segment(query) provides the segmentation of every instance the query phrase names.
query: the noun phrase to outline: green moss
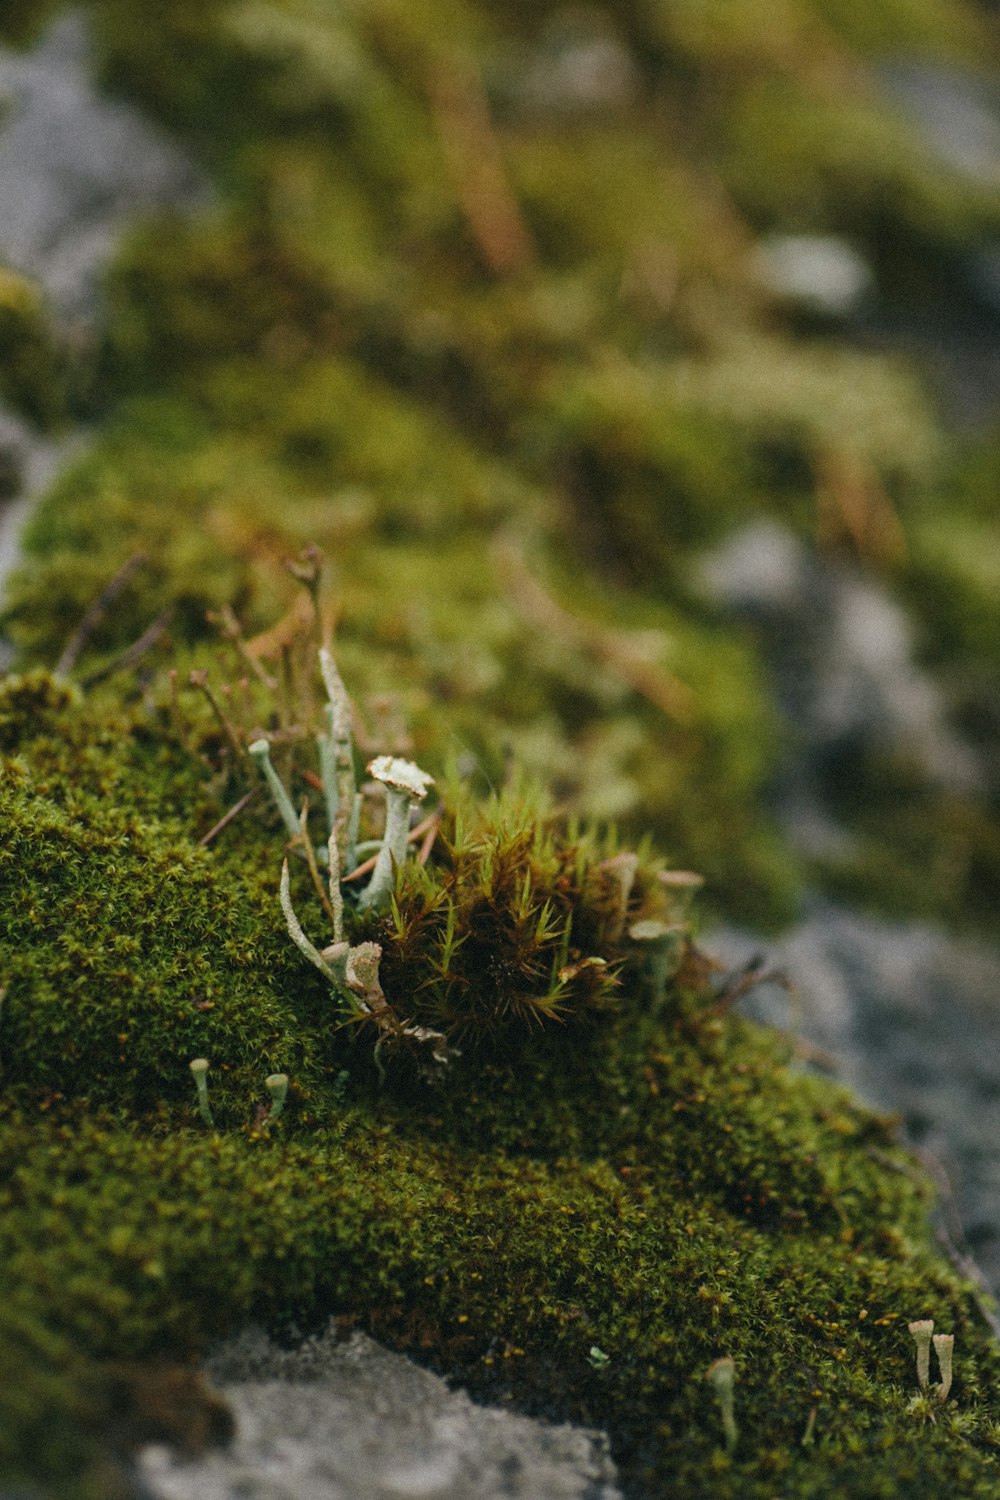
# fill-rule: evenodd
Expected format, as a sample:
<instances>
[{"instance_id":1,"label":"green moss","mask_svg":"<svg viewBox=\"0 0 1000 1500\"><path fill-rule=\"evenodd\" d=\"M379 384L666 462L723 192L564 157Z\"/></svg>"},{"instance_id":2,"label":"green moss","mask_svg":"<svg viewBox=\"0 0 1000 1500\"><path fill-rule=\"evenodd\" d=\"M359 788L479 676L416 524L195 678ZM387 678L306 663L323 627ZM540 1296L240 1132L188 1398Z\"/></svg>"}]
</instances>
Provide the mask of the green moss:
<instances>
[{"instance_id":1,"label":"green moss","mask_svg":"<svg viewBox=\"0 0 1000 1500\"><path fill-rule=\"evenodd\" d=\"M61 7L61 0L25 0L20 5L5 12L0 21L0 39L6 44L25 49L35 42L45 26Z\"/></svg>"},{"instance_id":2,"label":"green moss","mask_svg":"<svg viewBox=\"0 0 1000 1500\"><path fill-rule=\"evenodd\" d=\"M109 322L94 389L103 427L35 513L4 616L26 670L0 688L0 1267L0 1347L21 1373L0 1391L1 1480L88 1500L115 1492L110 1455L139 1439L115 1429L119 1362L187 1361L250 1317L301 1328L335 1314L524 1409L606 1425L630 1495L772 1498L995 1494L997 1357L967 1290L931 1247L927 1187L883 1121L792 1064L790 1043L727 1014L647 849L622 923L603 861L651 828L674 864L701 871L716 909L764 924L794 910L799 873L763 807L781 739L760 661L699 604L691 583L701 550L748 514L769 514L809 536L826 459L850 456L898 503L912 554L898 581L924 625L924 656L966 684L960 709L984 725L991 697L976 675L995 652L979 626L989 460L950 471L935 418L899 364L786 328L749 276L750 225L846 233L875 255L887 288L903 289L918 254L951 255L994 222L975 188L935 176L877 102L830 83L856 71L854 48L974 46L985 24L935 0L886 5L874 20L846 3L711 6L611 7L636 69L619 101L549 111L517 94L514 66L551 66L560 45L550 6L221 4L100 0L92 6L107 81L139 98L191 144L218 184L216 210L138 230L111 273ZM407 866L389 912L353 920L351 935L381 942L386 995L399 1016L445 1030L461 1054L433 1076L401 1048L381 1056L289 941L276 898L282 838L261 798L205 846L199 842L255 780L185 678L198 667L222 701L240 702L245 666L207 615L231 605L248 636L297 606L283 561L312 542L333 558L338 660L367 726L406 721L421 765L461 763L475 784L506 785L512 758L556 793L559 816L537 803L448 791L442 835L425 871ZM872 765L852 816L868 864L826 873L866 895L884 884L912 911L985 914L997 867L988 798L931 796L906 767ZM492 111L488 141L532 250L517 275L494 275L432 80L462 42L473 108ZM115 671L84 696L45 673L108 580L139 550L147 560L89 640L73 675L86 685L156 620L167 630L136 671ZM916 1414L908 1319L931 1315L957 1335L959 1379L933 1426ZM704 1369L720 1355L736 1359L739 1443L728 1457ZM290 737L297 707L253 693L252 717ZM680 930L648 961L628 927L665 918ZM206 1056L216 1132L200 1122L188 1062ZM265 1076L280 1069L292 1082L280 1122L264 1128ZM325 920L296 868L295 905L317 938ZM944 541L930 505L950 496L962 524ZM618 834L580 831L583 814L618 822ZM298 798L308 784L288 753L282 765Z\"/></svg>"},{"instance_id":3,"label":"green moss","mask_svg":"<svg viewBox=\"0 0 1000 1500\"><path fill-rule=\"evenodd\" d=\"M89 1119L31 1125L8 1118L5 1130L4 1247L9 1268L41 1299L50 1266L76 1267L75 1291L59 1322L96 1363L121 1354L123 1334L132 1353L184 1356L249 1315L308 1319L333 1306L402 1348L428 1349L484 1392L507 1391L535 1409L609 1425L624 1478L639 1495L680 1478L693 1494L767 1495L779 1472L787 1494L887 1494L893 1478L922 1468L924 1486L952 1482L970 1494L987 1494L996 1481L983 1391L996 1368L948 1277L887 1227L866 1238L846 1221L807 1237L767 1230L645 1174L578 1159L534 1161L497 1152L488 1161L454 1143L415 1138L395 1109L348 1109L306 1144L181 1136L145 1140ZM906 1410L914 1373L905 1318L914 1308L954 1327L962 1356L951 1410L929 1431ZM703 1383L703 1367L722 1348L738 1361L737 1409L744 1436L732 1460L722 1459L718 1418ZM607 1371L593 1372L585 1355L594 1341L612 1357ZM819 1411L813 1450L799 1442L813 1407ZM102 1275L79 1247L97 1243L104 1250ZM866 1148L843 1143L837 1151L864 1159ZM829 1260L845 1263L832 1289ZM150 1215L148 1185L156 1181L156 1211Z\"/></svg>"},{"instance_id":4,"label":"green moss","mask_svg":"<svg viewBox=\"0 0 1000 1500\"><path fill-rule=\"evenodd\" d=\"M631 1494L656 1494L679 1477L692 1494L769 1496L778 1473L788 1494L884 1495L919 1462L924 1481L985 1495L997 1484L992 1447L996 1358L965 1290L929 1248L926 1185L893 1143L893 1124L862 1112L839 1090L790 1068L788 1042L714 1009L709 972L679 931L670 965L644 969L627 929L670 903L647 852L625 908L604 860L612 848L509 796L493 807L455 804L433 863L403 874L389 915L365 920L383 945L386 995L406 1014L447 1028L462 1050L433 1082L392 1052L380 1086L366 1035L344 1027L334 995L289 944L274 895L280 842L250 813L206 851L194 845L212 799L207 767L168 730L163 710L82 705L41 674L5 687L0 866L3 1109L0 1118L0 1262L18 1293L0 1321L0 1337L23 1374L2 1393L2 1474L71 1495L108 1494L117 1364L188 1360L249 1317L301 1327L335 1314L533 1411L606 1425ZM928 1314L956 1332L960 1372L951 1402L930 1431L907 1409L914 1381L907 1319ZM736 1358L740 1445L726 1458L703 1369L720 1353ZM570 976L544 1005L555 966L607 957L619 983ZM208 1056L215 1133L199 1122L187 1062ZM264 1076L280 1068L292 1077L280 1124L263 1128ZM33 1457L42 1400L57 1438ZM595 1342L612 1362L596 1371L586 1357ZM815 1407L815 1445L800 1442Z\"/></svg>"},{"instance_id":5,"label":"green moss","mask_svg":"<svg viewBox=\"0 0 1000 1500\"><path fill-rule=\"evenodd\" d=\"M0 265L0 394L6 402L40 427L49 428L64 420L67 414L70 376L66 351L59 348L50 326L41 290L28 279Z\"/></svg>"}]
</instances>

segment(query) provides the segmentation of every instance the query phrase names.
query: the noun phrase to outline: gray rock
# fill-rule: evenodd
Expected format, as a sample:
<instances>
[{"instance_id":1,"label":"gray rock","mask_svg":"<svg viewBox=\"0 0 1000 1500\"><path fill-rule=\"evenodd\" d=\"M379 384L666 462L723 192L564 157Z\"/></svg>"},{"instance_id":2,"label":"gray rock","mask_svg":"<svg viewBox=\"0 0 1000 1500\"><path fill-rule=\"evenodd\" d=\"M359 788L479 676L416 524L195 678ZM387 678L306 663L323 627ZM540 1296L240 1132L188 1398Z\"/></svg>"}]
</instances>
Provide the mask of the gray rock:
<instances>
[{"instance_id":1,"label":"gray rock","mask_svg":"<svg viewBox=\"0 0 1000 1500\"><path fill-rule=\"evenodd\" d=\"M900 60L883 66L879 71L890 96L907 116L918 126L927 142L942 160L969 177L986 185L1000 186L1000 87L995 77L918 61Z\"/></svg>"},{"instance_id":2,"label":"gray rock","mask_svg":"<svg viewBox=\"0 0 1000 1500\"><path fill-rule=\"evenodd\" d=\"M817 901L805 920L768 949L768 957L794 982L796 1001L775 985L763 985L740 1005L743 1012L796 1032L828 1059L828 1065L868 1103L901 1116L907 1139L930 1157L941 1179L951 1238L966 1242L993 1288L1000 1286L1000 952L993 945L954 937L929 924L884 922ZM708 935L705 947L738 968L762 948L759 938L727 929Z\"/></svg>"},{"instance_id":3,"label":"gray rock","mask_svg":"<svg viewBox=\"0 0 1000 1500\"><path fill-rule=\"evenodd\" d=\"M332 1331L292 1352L283 1352L256 1331L226 1345L208 1366L208 1374L231 1404L239 1427L232 1448L195 1461L182 1462L163 1447L148 1447L140 1457L140 1480L160 1500L423 1500L620 1500L606 1439L599 1433L566 1425L554 1426L495 1408L477 1406L463 1393L451 1390L443 1380L358 1334L341 1343Z\"/></svg>"},{"instance_id":4,"label":"gray rock","mask_svg":"<svg viewBox=\"0 0 1000 1500\"><path fill-rule=\"evenodd\" d=\"M20 559L20 536L34 502L50 485L66 460L79 444L79 438L52 440L33 431L21 420L0 408L0 469L9 479L8 497L0 502L0 590ZM0 636L0 674L8 668L12 654L8 643Z\"/></svg>"},{"instance_id":5,"label":"gray rock","mask_svg":"<svg viewBox=\"0 0 1000 1500\"><path fill-rule=\"evenodd\" d=\"M846 240L828 235L772 235L760 242L752 255L752 268L757 280L777 297L832 318L845 317L856 310L874 286L874 278L870 266Z\"/></svg>"},{"instance_id":6,"label":"gray rock","mask_svg":"<svg viewBox=\"0 0 1000 1500\"><path fill-rule=\"evenodd\" d=\"M100 277L120 239L123 227L145 209L196 202L204 193L196 173L183 155L130 106L101 97L91 82L87 34L82 15L73 11L56 19L40 46L26 55L0 49L0 94L5 106L0 113L0 260L42 284L61 322L91 322L98 314Z\"/></svg>"},{"instance_id":7,"label":"gray rock","mask_svg":"<svg viewBox=\"0 0 1000 1500\"><path fill-rule=\"evenodd\" d=\"M934 782L959 792L981 789L982 771L975 753L948 725L946 698L935 681L917 665L908 617L877 580L844 563L822 557L775 522L755 522L730 536L702 565L702 583L707 593L731 612L749 617L761 626L771 646L778 696L796 732L799 766L790 783L809 775L809 764L837 746L848 743L904 750ZM816 813L814 788L809 787L807 797Z\"/></svg>"}]
</instances>

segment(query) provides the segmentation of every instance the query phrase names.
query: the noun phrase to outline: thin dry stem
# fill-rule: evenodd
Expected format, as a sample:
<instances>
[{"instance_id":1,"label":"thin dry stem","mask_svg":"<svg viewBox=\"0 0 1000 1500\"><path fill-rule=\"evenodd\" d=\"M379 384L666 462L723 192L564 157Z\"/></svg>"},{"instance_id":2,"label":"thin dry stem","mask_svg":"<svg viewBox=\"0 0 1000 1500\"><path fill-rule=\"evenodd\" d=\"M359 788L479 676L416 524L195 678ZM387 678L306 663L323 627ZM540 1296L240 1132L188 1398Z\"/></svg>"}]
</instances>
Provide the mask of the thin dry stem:
<instances>
[{"instance_id":1,"label":"thin dry stem","mask_svg":"<svg viewBox=\"0 0 1000 1500\"><path fill-rule=\"evenodd\" d=\"M300 833L301 845L314 886L326 911L335 935L335 940L339 940L337 931L342 924L342 910L340 922L336 911L320 873L315 853L308 831L308 800L304 800L300 816ZM333 873L331 869L331 883L333 878Z\"/></svg>"},{"instance_id":2,"label":"thin dry stem","mask_svg":"<svg viewBox=\"0 0 1000 1500\"><path fill-rule=\"evenodd\" d=\"M96 685L119 671L128 670L135 666L161 638L167 630L173 615L173 609L169 608L162 613L132 644L106 664L82 679L81 686L86 689Z\"/></svg>"},{"instance_id":3,"label":"thin dry stem","mask_svg":"<svg viewBox=\"0 0 1000 1500\"><path fill-rule=\"evenodd\" d=\"M198 840L199 846L206 847L232 822L233 822L257 795L259 787L255 785L251 790L242 796L205 835Z\"/></svg>"},{"instance_id":4,"label":"thin dry stem","mask_svg":"<svg viewBox=\"0 0 1000 1500\"><path fill-rule=\"evenodd\" d=\"M491 119L485 89L472 57L457 54L445 65L434 66L429 79L432 111L448 169L473 239L488 270L499 276L529 272L537 260L537 252L505 168L501 145Z\"/></svg>"},{"instance_id":5,"label":"thin dry stem","mask_svg":"<svg viewBox=\"0 0 1000 1500\"><path fill-rule=\"evenodd\" d=\"M245 751L234 727L225 714L209 684L207 669L194 669L189 676L189 686L203 692L225 736L238 759L242 758Z\"/></svg>"},{"instance_id":6,"label":"thin dry stem","mask_svg":"<svg viewBox=\"0 0 1000 1500\"><path fill-rule=\"evenodd\" d=\"M105 585L89 607L66 643L55 668L56 675L68 676L89 641L103 620L108 610L122 595L134 576L148 560L148 554L140 550L132 554Z\"/></svg>"},{"instance_id":7,"label":"thin dry stem","mask_svg":"<svg viewBox=\"0 0 1000 1500\"><path fill-rule=\"evenodd\" d=\"M630 688L677 722L684 723L690 719L694 706L694 697L687 685L647 660L628 637L602 628L575 615L554 600L531 573L519 545L510 538L495 543L495 554L506 576L511 597L516 608L534 628L574 649L584 651L624 681Z\"/></svg>"}]
</instances>

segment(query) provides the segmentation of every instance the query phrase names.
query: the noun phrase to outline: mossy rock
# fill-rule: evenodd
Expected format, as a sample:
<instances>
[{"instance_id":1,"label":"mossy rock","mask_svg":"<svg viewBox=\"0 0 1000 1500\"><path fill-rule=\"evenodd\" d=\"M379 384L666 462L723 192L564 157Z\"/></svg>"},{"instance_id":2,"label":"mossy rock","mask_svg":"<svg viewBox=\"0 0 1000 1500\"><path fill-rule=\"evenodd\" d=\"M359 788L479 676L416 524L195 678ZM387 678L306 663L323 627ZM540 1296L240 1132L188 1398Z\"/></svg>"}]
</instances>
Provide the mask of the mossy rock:
<instances>
[{"instance_id":1,"label":"mossy rock","mask_svg":"<svg viewBox=\"0 0 1000 1500\"><path fill-rule=\"evenodd\" d=\"M334 993L289 944L274 895L280 841L251 813L205 850L195 840L213 801L208 768L157 710L97 711L41 675L6 686L0 865L3 1105L0 1121L0 1243L7 1286L0 1335L20 1377L3 1388L0 1474L59 1496L107 1496L121 1480L116 1458L144 1433L167 1431L133 1393L251 1318L302 1330L333 1315L527 1410L607 1426L628 1494L655 1495L679 1485L700 1496L848 1496L995 1492L997 1355L970 1293L932 1247L925 1180L895 1142L895 1126L794 1065L792 1042L732 1016L687 937L660 978L628 961L621 920L646 937L658 866L644 853L623 914L602 871L609 847L512 802L483 811L426 869L401 872L392 915L373 921L384 946L386 993L421 1019L439 1022L459 1006L461 1054L430 1072L389 1051L380 1083L370 1031L345 1023ZM598 947L619 977L617 988L567 990L562 1015L508 1002L548 980L544 944L526 950L517 904L537 900L536 913L561 902L572 923L568 959ZM948 1403L916 1399L910 1319L927 1315L956 1335L957 1379ZM456 901L456 945L486 939L488 954L466 950L464 988L442 1009L430 979L443 941L434 892ZM736 1360L738 1443L729 1453L704 1370L718 1356ZM214 1131L199 1120L187 1062L208 1056ZM282 1117L266 1122L264 1076L280 1067L292 1081ZM211 1405L187 1394L195 1425L212 1427ZM491 1013L462 996L484 982L494 999ZM141 1415L121 1419L123 1381Z\"/></svg>"},{"instance_id":2,"label":"mossy rock","mask_svg":"<svg viewBox=\"0 0 1000 1500\"><path fill-rule=\"evenodd\" d=\"M697 597L698 553L752 505L809 534L823 461L844 448L885 491L915 543L898 585L922 611L935 543L928 496L951 495L971 535L983 519L982 478L949 476L935 418L897 364L797 334L751 283L751 227L845 232L873 251L889 287L905 284L917 255L950 256L995 225L995 208L957 177L938 180L861 83L841 100L829 85L886 44L974 54L990 23L942 0L883 6L877 22L848 1L731 6L721 29L705 7L615 4L607 25L634 69L617 105L533 113L510 87L510 57L557 58L554 6L365 3L328 13L301 0L245 6L94 0L103 73L185 137L218 184L216 209L137 231L109 278L109 326L88 390L105 423L35 513L4 615L25 671L0 689L0 1208L0 1342L19 1375L0 1392L0 1482L81 1500L106 1500L124 1485L120 1456L173 1419L122 1418L143 1382L164 1384L252 1316L285 1333L339 1317L524 1410L606 1426L629 1495L744 1497L994 1496L998 1487L997 1356L974 1295L934 1248L926 1182L885 1121L798 1065L792 1040L742 1022L684 929L668 965L645 964L608 920L595 870L621 846L611 833L582 833L567 814L617 819L626 842L651 828L673 861L705 873L717 910L767 923L793 911L800 874L765 807L781 741L761 662ZM290 944L276 899L282 835L261 802L201 843L254 781L203 703L169 685L200 668L223 699L246 669L209 616L232 608L247 632L266 631L291 603L284 559L315 541L335 560L340 665L375 721L386 692L435 773L456 758L498 786L516 759L556 789L561 814L501 798L468 818L450 791L443 841L425 873L401 871L393 909L356 921L351 937L382 943L386 994L396 1014L447 1033L453 1055L445 1068L402 1044L383 1048ZM490 229L470 211L434 70L451 69L458 40L531 252L509 275L491 269ZM981 708L980 578L963 540L922 618L943 621L937 665L968 671L967 713ZM879 867L831 874L870 893L952 813L911 794L904 767L874 769L913 815L904 821L857 809ZM908 1321L927 1316L956 1335L957 1378L948 1402L917 1393ZM92 632L70 688L44 671L110 578L140 552L146 561ZM973 873L996 868L987 795L963 802L961 826ZM706 1369L733 1358L739 1440L729 1453ZM951 869L932 892L890 880L920 910L955 909L971 890ZM656 863L647 848L628 921L655 923ZM188 1062L207 1057L213 1130L199 1117ZM289 1074L288 1103L269 1124L265 1076ZM135 670L120 657L154 622L163 630ZM311 934L324 917L297 879L294 897ZM444 973L450 908L466 945ZM808 126L790 142L781 125L789 99ZM38 323L20 318L17 348L37 352ZM766 164L792 160L796 183L778 183Z\"/></svg>"}]
</instances>

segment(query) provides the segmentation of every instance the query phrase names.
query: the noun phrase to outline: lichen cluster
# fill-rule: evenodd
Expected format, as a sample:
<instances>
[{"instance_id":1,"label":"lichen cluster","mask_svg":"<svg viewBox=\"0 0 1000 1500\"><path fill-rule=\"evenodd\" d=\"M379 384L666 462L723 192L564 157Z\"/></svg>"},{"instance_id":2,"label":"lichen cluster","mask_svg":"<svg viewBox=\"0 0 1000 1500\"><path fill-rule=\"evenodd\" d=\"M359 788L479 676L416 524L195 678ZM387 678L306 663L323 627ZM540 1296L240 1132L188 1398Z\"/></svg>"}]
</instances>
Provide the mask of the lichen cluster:
<instances>
[{"instance_id":1,"label":"lichen cluster","mask_svg":"<svg viewBox=\"0 0 1000 1500\"><path fill-rule=\"evenodd\" d=\"M127 1494L123 1455L152 1436L198 1445L226 1424L186 1367L249 1317L290 1333L339 1317L524 1410L606 1426L628 1495L758 1500L997 1494L998 1358L973 1295L932 1244L926 1181L882 1120L800 1065L794 1041L733 1014L733 988L696 948L693 868L717 910L772 921L792 909L800 877L764 807L779 736L756 646L713 613L692 582L701 552L752 509L811 536L819 507L827 545L883 572L920 621L927 660L946 670L969 733L988 739L996 603L983 547L991 463L975 453L953 466L912 373L771 302L747 270L752 234L795 227L849 233L893 292L918 299L927 256L945 266L996 223L993 200L930 162L878 99L870 61L890 47L967 60L989 35L986 19L947 1L621 4L577 13L532 4L93 1L89 7L104 76L181 134L216 185L211 209L136 232L108 282L108 327L51 410L9 382L59 330L0 318L10 398L39 423L100 416L95 438L38 509L5 617L21 658L0 691L0 1343L0 1485L81 1500ZM322 678L299 650L306 614L285 562L316 541L332 559L336 662L353 698L360 842L381 846L378 795L363 783L369 758L410 756L438 782L434 839L396 862L387 903L343 898L344 942L380 947L379 984L395 1018L441 1036L440 1061L394 1046L295 947L278 897L283 854L295 915L319 952L330 915L249 751L262 740L293 805L318 821L329 786L313 745ZM871 859L826 875L871 895L882 880L913 910L982 911L1000 847L988 793L945 796L905 765L867 765L850 782ZM947 1402L918 1388L909 1324L930 1321L955 1350ZM210 1126L188 1065L209 1062ZM580 56L603 56L603 91L588 91ZM733 1376L731 1423L705 1376ZM17 41L52 9L20 7ZM923 857L947 818L948 859ZM882 804L862 793L877 770Z\"/></svg>"}]
</instances>

